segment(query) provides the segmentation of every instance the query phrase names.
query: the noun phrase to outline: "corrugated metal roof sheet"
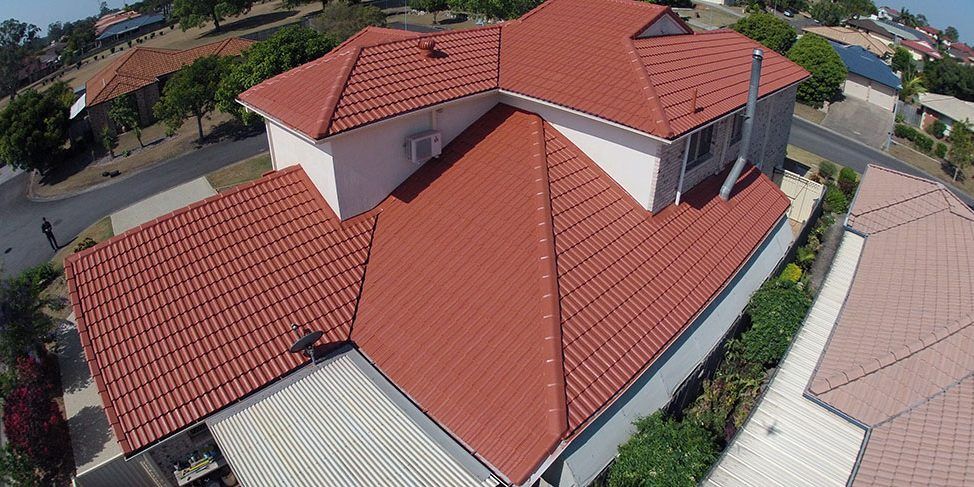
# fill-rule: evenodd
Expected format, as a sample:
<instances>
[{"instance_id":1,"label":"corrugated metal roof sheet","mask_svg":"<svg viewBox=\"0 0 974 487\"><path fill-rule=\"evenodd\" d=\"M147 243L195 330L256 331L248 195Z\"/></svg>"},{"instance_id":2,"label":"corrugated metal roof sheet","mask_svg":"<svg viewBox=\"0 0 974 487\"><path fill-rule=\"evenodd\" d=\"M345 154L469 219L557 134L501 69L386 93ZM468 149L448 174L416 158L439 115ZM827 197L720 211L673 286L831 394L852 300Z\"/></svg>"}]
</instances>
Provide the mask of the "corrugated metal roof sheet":
<instances>
[{"instance_id":1,"label":"corrugated metal roof sheet","mask_svg":"<svg viewBox=\"0 0 974 487\"><path fill-rule=\"evenodd\" d=\"M849 72L862 76L866 78L896 89L900 89L901 85L899 77L896 76L890 67L878 57L861 46L855 45L844 45L830 41L833 48L839 55Z\"/></svg>"},{"instance_id":2,"label":"corrugated metal roof sheet","mask_svg":"<svg viewBox=\"0 0 974 487\"><path fill-rule=\"evenodd\" d=\"M444 444L443 439L453 441L441 431L440 437L418 424L425 419L433 428L437 427L392 386L356 350L349 350L324 363L302 370L303 376L271 393L215 419L208 425L239 481L245 486L297 485L394 486L493 486L498 484L486 468L456 444ZM459 453L467 457L463 463L455 456ZM398 402L390 394L398 394Z\"/></svg>"},{"instance_id":3,"label":"corrugated metal roof sheet","mask_svg":"<svg viewBox=\"0 0 974 487\"><path fill-rule=\"evenodd\" d=\"M850 232L846 232L824 285L799 333L764 395L751 417L727 448L717 465L703 484L710 486L809 486L846 485L851 474L864 439L865 429L842 418L804 395L806 387L836 323L855 274L864 239Z\"/></svg>"}]
</instances>

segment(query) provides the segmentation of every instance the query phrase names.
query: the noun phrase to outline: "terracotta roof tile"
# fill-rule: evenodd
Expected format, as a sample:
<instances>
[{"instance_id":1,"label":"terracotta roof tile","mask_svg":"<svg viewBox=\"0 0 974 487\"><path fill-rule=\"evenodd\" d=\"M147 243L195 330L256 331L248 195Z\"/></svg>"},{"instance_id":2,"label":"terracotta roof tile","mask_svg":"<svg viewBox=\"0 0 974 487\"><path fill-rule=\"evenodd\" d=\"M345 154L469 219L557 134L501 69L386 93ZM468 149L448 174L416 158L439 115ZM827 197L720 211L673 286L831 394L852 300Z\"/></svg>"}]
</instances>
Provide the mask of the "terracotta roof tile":
<instances>
[{"instance_id":1,"label":"terracotta roof tile","mask_svg":"<svg viewBox=\"0 0 974 487\"><path fill-rule=\"evenodd\" d=\"M972 429L970 379L974 370L974 312L966 305L974 279L974 213L940 184L870 165L849 214L848 225L867 237L854 280L838 322L809 387L811 393L873 429L854 482L862 485L912 483L947 485L969 484L974 478L974 462L970 462L974 438L955 433ZM944 412L943 405L965 403L967 410Z\"/></svg>"},{"instance_id":2,"label":"terracotta roof tile","mask_svg":"<svg viewBox=\"0 0 974 487\"><path fill-rule=\"evenodd\" d=\"M338 226L300 171L282 172L242 191L222 196L139 229L69 260L69 280L86 348L113 425L129 451L153 442L276 378L298 362L283 351L288 341L286 322L327 323L336 340L348 333L366 355L434 419L513 482L524 482L556 446L612 402L722 289L781 218L789 202L770 180L751 167L744 173L730 202L718 198L719 176L691 189L683 204L651 216L560 133L536 115L499 104L448 145L441 157L428 162L373 211ZM369 263L353 323L354 297L366 257ZM146 367L139 357L172 357ZM211 340L229 338L230 347L215 347Z\"/></svg>"},{"instance_id":3,"label":"terracotta roof tile","mask_svg":"<svg viewBox=\"0 0 974 487\"><path fill-rule=\"evenodd\" d=\"M182 51L137 46L122 54L86 82L87 107L93 106L110 100L156 82L159 77L176 71L183 66L192 62L196 59L208 55L218 55L222 56L239 54L253 43L249 40L237 38L229 38L191 49Z\"/></svg>"},{"instance_id":4,"label":"terracotta roof tile","mask_svg":"<svg viewBox=\"0 0 974 487\"><path fill-rule=\"evenodd\" d=\"M134 452L192 423L295 368L302 360L286 351L292 340L289 323L325 330L329 340L347 340L369 245L373 219L348 226L340 225L302 170L294 168L269 175L257 182L217 196L147 223L66 260L65 268L82 343L115 435L126 453Z\"/></svg>"},{"instance_id":5,"label":"terracotta roof tile","mask_svg":"<svg viewBox=\"0 0 974 487\"><path fill-rule=\"evenodd\" d=\"M318 60L267 81L242 94L240 101L315 140L346 130L442 102L495 89L506 90L557 104L664 138L673 138L745 104L752 49L760 45L733 31L695 34L667 7L629 0L549 0L519 19L492 27L424 35L418 39L435 41L441 55L430 60L418 54L418 40L390 39L385 32L368 31ZM783 57L768 50L763 71L762 96L808 77L808 73ZM636 39L648 25L666 17L687 34ZM693 111L690 105L694 90L698 91L698 111ZM309 98L322 102L308 105Z\"/></svg>"}]
</instances>

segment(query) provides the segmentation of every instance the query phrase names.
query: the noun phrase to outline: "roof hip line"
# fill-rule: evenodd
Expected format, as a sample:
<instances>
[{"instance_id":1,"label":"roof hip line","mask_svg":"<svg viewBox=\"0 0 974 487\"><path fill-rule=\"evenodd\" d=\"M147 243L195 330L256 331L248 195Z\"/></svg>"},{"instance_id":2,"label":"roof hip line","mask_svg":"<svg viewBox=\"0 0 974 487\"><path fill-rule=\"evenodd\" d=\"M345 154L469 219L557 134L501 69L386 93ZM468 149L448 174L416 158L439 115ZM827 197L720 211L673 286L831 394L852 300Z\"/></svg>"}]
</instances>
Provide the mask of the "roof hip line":
<instances>
[{"instance_id":1,"label":"roof hip line","mask_svg":"<svg viewBox=\"0 0 974 487\"><path fill-rule=\"evenodd\" d=\"M659 125L660 129L666 138L673 137L675 133L671 126L663 105L660 100L650 76L642 62L640 57L636 52L636 47L632 38L626 38L623 40L624 48L637 77L643 86L644 94L650 106L649 113ZM654 21L659 17L657 16Z\"/></svg>"}]
</instances>

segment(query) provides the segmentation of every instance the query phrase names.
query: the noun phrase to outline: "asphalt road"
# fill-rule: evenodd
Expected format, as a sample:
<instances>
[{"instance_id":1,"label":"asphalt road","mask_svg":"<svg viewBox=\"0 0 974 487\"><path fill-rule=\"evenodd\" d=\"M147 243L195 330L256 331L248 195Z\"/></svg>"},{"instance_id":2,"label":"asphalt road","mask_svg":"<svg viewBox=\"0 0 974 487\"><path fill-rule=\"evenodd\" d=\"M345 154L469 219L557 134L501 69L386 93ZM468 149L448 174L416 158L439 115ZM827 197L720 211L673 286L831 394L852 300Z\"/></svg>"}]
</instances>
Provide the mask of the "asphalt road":
<instances>
[{"instance_id":1,"label":"asphalt road","mask_svg":"<svg viewBox=\"0 0 974 487\"><path fill-rule=\"evenodd\" d=\"M155 194L204 175L222 167L268 150L266 135L262 133L244 139L223 141L194 151L105 187L63 200L47 202L34 202L26 198L26 173L0 185L0 262L2 275L11 275L48 260L54 253L40 229L41 218L45 217L52 222L59 244L66 246L81 231L105 216Z\"/></svg>"},{"instance_id":2,"label":"asphalt road","mask_svg":"<svg viewBox=\"0 0 974 487\"><path fill-rule=\"evenodd\" d=\"M899 160L886 153L854 140L831 131L819 125L796 116L793 120L790 134L789 143L842 165L850 167L861 173L865 171L867 165L871 163L935 181L939 179L926 172ZM974 198L947 185L962 201L969 205L974 205Z\"/></svg>"}]
</instances>

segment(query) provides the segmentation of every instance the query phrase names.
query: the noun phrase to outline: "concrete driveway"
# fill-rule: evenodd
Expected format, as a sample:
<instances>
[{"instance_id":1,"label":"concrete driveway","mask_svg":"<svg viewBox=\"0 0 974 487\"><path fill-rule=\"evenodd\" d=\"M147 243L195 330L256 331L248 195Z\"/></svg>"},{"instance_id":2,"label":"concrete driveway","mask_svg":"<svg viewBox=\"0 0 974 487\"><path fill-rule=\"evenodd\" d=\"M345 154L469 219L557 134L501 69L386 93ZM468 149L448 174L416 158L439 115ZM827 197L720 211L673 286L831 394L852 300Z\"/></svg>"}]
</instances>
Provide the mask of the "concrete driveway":
<instances>
[{"instance_id":1,"label":"concrete driveway","mask_svg":"<svg viewBox=\"0 0 974 487\"><path fill-rule=\"evenodd\" d=\"M114 234L118 235L130 229L161 216L216 194L216 193L204 176L193 180L157 194L116 212L111 215L111 220Z\"/></svg>"},{"instance_id":2,"label":"concrete driveway","mask_svg":"<svg viewBox=\"0 0 974 487\"><path fill-rule=\"evenodd\" d=\"M853 98L848 98L844 100L830 105L828 112L822 123L826 127L875 148L882 149L888 138L888 133L892 128L894 117L893 113L869 102Z\"/></svg>"}]
</instances>

